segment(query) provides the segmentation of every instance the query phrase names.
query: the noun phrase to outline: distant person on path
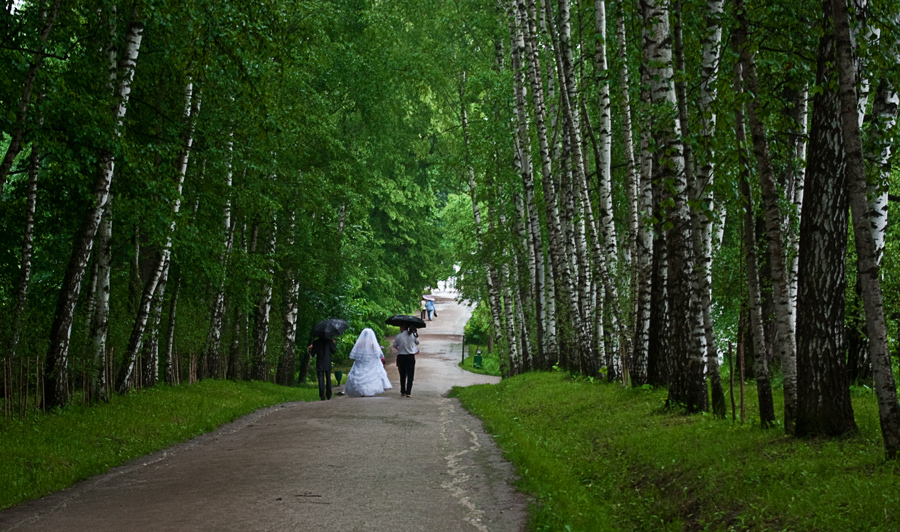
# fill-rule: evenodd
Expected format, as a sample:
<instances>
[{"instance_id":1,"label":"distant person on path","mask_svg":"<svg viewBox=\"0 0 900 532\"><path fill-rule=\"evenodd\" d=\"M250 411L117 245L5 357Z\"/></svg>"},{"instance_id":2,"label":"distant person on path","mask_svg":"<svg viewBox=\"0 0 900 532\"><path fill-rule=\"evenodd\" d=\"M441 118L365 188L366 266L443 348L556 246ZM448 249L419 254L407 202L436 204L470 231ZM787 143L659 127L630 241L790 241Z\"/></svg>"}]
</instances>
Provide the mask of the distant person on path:
<instances>
[{"instance_id":1,"label":"distant person on path","mask_svg":"<svg viewBox=\"0 0 900 532\"><path fill-rule=\"evenodd\" d=\"M419 342L415 329L406 325L402 325L400 334L397 335L393 343L393 347L398 350L397 365L400 377L401 397L410 397L414 377L415 363L415 354L419 351L416 346Z\"/></svg>"},{"instance_id":2,"label":"distant person on path","mask_svg":"<svg viewBox=\"0 0 900 532\"><path fill-rule=\"evenodd\" d=\"M383 363L383 351L372 328L367 328L362 331L349 355L354 362L348 375L344 390L345 394L352 397L374 396L392 388Z\"/></svg>"},{"instance_id":3,"label":"distant person on path","mask_svg":"<svg viewBox=\"0 0 900 532\"><path fill-rule=\"evenodd\" d=\"M420 318L423 320L427 319L426 318L426 300L423 298L420 302L421 313Z\"/></svg>"},{"instance_id":4,"label":"distant person on path","mask_svg":"<svg viewBox=\"0 0 900 532\"><path fill-rule=\"evenodd\" d=\"M332 364L331 357L336 351L336 340L329 338L318 338L307 348L311 355L316 358L316 368L320 400L329 400L332 396L332 385L331 378Z\"/></svg>"},{"instance_id":5,"label":"distant person on path","mask_svg":"<svg viewBox=\"0 0 900 532\"><path fill-rule=\"evenodd\" d=\"M435 311L434 301L430 300L426 300L426 308L428 312L428 321L432 321L432 317L437 314L435 314L434 310Z\"/></svg>"}]
</instances>

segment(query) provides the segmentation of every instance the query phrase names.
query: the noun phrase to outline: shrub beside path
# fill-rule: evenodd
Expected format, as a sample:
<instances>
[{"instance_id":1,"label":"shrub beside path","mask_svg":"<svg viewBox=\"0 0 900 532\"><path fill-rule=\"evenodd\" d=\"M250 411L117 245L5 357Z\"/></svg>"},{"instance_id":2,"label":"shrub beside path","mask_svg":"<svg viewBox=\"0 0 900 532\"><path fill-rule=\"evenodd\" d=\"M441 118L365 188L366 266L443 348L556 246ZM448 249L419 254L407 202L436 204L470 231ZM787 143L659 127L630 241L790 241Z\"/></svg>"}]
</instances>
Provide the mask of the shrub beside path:
<instances>
[{"instance_id":1,"label":"shrub beside path","mask_svg":"<svg viewBox=\"0 0 900 532\"><path fill-rule=\"evenodd\" d=\"M469 373L458 368L463 328L471 311L453 300L455 293L439 291L436 295L438 316L420 331L420 346L411 398L401 398L394 356L388 356L388 373L395 388L378 397L358 398L338 396L329 401L286 404L262 410L208 434L131 463L47 497L0 512L0 530L35 531L84 530L98 531L149 530L383 531L523 531L526 520L526 499L513 488L514 472L476 418L464 411L456 400L444 397L452 386L497 382L497 378Z\"/></svg>"}]
</instances>

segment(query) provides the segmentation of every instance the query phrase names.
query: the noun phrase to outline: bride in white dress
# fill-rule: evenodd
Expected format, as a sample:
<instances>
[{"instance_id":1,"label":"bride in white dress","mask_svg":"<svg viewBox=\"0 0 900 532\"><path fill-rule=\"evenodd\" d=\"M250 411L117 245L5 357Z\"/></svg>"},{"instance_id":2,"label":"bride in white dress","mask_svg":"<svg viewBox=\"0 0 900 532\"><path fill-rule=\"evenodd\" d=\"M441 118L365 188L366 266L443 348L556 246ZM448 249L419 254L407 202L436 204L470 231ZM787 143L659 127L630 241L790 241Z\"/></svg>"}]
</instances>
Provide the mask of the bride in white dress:
<instances>
[{"instance_id":1,"label":"bride in white dress","mask_svg":"<svg viewBox=\"0 0 900 532\"><path fill-rule=\"evenodd\" d=\"M392 388L382 361L383 352L374 332L371 328L367 328L362 331L350 353L349 358L355 360L348 374L344 390L345 394L352 397L373 396Z\"/></svg>"}]
</instances>

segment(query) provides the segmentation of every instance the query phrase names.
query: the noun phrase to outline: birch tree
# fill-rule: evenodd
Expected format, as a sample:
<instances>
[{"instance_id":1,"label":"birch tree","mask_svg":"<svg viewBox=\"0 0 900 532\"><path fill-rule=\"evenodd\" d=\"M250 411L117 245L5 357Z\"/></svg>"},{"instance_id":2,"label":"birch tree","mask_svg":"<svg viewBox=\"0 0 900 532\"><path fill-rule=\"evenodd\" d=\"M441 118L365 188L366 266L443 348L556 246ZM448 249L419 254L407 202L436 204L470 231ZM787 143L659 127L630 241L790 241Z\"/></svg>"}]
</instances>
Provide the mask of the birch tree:
<instances>
[{"instance_id":1,"label":"birch tree","mask_svg":"<svg viewBox=\"0 0 900 532\"><path fill-rule=\"evenodd\" d=\"M68 350L75 305L79 295L83 276L89 260L95 236L108 202L116 161L112 153L106 151L100 160L100 166L91 196L91 204L78 232L62 285L50 336L50 344L45 363L44 382L47 407L64 406L68 401ZM127 28L124 52L115 72L118 82L115 92L115 104L110 112L115 118L115 126L111 134L116 140L120 138L129 99L134 72L143 34L144 25L136 10L132 14L132 21Z\"/></svg>"},{"instance_id":2,"label":"birch tree","mask_svg":"<svg viewBox=\"0 0 900 532\"><path fill-rule=\"evenodd\" d=\"M879 416L886 456L890 459L895 459L900 448L900 413L888 346L879 268L878 251L870 225L866 178L861 137L859 129L858 103L856 93L856 78L853 57L848 7L845 0L832 0L831 5L833 19L836 59L839 82L841 128L847 160L847 190L849 195L857 254L858 273L861 283L866 320L869 354L872 361L876 395L879 408Z\"/></svg>"}]
</instances>

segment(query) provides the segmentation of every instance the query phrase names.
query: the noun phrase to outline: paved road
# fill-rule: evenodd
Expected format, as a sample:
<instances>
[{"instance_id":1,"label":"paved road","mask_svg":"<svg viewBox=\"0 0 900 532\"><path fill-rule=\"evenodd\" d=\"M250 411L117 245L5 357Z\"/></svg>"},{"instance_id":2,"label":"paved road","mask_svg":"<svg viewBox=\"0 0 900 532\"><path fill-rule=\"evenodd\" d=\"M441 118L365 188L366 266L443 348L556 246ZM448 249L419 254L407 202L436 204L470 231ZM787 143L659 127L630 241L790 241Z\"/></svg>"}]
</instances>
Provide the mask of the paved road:
<instances>
[{"instance_id":1,"label":"paved road","mask_svg":"<svg viewBox=\"0 0 900 532\"><path fill-rule=\"evenodd\" d=\"M45 498L0 512L0 530L35 531L211 530L319 531L518 531L524 529L526 500L513 489L514 472L476 419L462 410L457 401L444 397L452 386L496 382L496 378L472 374L455 367L461 355L461 334L470 309L453 302L453 292L436 293L438 317L420 332L420 349L412 398L400 398L396 365L387 365L394 389L374 398L335 397L332 401L287 404L254 413L214 432L139 460Z\"/></svg>"}]
</instances>

